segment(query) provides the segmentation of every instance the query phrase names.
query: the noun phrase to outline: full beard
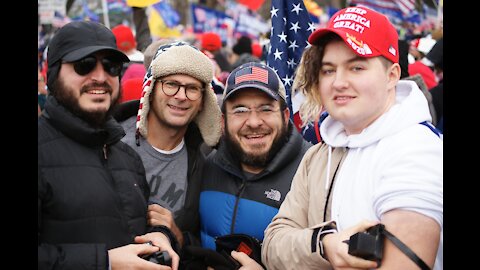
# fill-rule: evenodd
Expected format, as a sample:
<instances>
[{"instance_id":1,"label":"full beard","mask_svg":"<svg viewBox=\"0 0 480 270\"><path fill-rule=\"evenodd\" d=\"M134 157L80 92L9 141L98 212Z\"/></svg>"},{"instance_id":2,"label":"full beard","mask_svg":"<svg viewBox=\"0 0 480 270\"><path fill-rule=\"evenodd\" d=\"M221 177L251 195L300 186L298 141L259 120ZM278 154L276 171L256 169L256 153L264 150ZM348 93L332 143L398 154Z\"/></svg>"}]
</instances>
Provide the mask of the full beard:
<instances>
[{"instance_id":1,"label":"full beard","mask_svg":"<svg viewBox=\"0 0 480 270\"><path fill-rule=\"evenodd\" d=\"M116 97L112 96L112 100L111 105L107 111L87 111L81 108L78 98L73 95L74 91L67 86L62 79L58 78L53 85L55 90L52 94L57 100L61 104L75 115L82 119L90 125L95 128L99 128L103 126L106 122L107 118L118 104L121 96L121 89ZM114 92L111 87L107 82L101 83L94 83L96 82L83 86L80 90L80 94L86 92L92 88L103 88L107 90L110 94Z\"/></svg>"},{"instance_id":2,"label":"full beard","mask_svg":"<svg viewBox=\"0 0 480 270\"><path fill-rule=\"evenodd\" d=\"M234 139L232 135L228 130L228 124L226 120L225 127L225 138L226 146L229 151L234 159L238 159L240 163L256 168L265 168L268 164L275 156L278 152L288 140L289 129L282 118L282 126L279 132L273 141L270 149L264 153L259 154L255 153L249 153L243 150L239 143ZM259 131L257 130L249 130L252 131Z\"/></svg>"}]
</instances>

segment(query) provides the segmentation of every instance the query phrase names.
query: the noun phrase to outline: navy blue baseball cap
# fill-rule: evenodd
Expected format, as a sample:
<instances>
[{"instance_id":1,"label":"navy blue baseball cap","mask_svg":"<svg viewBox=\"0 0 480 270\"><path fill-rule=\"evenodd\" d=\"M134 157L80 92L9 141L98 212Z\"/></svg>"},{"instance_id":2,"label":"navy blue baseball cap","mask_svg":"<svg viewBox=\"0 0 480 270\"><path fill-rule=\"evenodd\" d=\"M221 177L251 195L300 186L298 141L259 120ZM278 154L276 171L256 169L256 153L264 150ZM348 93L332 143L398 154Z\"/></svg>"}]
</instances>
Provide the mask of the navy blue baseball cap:
<instances>
[{"instance_id":1,"label":"navy blue baseball cap","mask_svg":"<svg viewBox=\"0 0 480 270\"><path fill-rule=\"evenodd\" d=\"M227 79L225 90L223 96L224 101L227 99L239 90L249 88L259 89L267 94L275 100L279 100L281 99L286 102L286 91L284 85L275 71L266 65L258 62L249 62L238 67L231 72Z\"/></svg>"}]
</instances>

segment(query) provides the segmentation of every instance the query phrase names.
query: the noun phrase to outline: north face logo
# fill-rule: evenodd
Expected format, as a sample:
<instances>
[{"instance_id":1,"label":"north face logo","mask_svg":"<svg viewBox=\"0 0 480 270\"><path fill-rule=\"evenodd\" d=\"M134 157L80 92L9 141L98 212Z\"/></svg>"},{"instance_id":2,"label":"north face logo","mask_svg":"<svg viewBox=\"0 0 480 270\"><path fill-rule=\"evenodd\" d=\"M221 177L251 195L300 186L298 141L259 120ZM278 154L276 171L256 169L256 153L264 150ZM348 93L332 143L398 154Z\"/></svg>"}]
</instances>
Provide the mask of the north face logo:
<instances>
[{"instance_id":1,"label":"north face logo","mask_svg":"<svg viewBox=\"0 0 480 270\"><path fill-rule=\"evenodd\" d=\"M274 200L278 202L281 198L281 194L278 190L270 189L270 191L265 191L264 193L268 199Z\"/></svg>"}]
</instances>

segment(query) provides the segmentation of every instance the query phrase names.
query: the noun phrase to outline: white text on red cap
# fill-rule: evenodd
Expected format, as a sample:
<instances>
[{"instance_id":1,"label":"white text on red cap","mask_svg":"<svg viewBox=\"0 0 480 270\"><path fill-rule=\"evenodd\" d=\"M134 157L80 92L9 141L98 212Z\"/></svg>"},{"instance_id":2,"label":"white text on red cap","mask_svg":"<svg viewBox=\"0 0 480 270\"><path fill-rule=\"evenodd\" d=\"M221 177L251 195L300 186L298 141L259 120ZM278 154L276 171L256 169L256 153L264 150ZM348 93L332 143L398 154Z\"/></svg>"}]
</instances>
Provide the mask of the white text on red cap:
<instances>
[{"instance_id":1,"label":"white text on red cap","mask_svg":"<svg viewBox=\"0 0 480 270\"><path fill-rule=\"evenodd\" d=\"M370 24L370 20L362 16L360 16L356 14L349 14L343 13L345 14L339 14L336 18L335 16L334 23L335 21L333 28L348 28L360 33L363 33L365 27L370 28L371 22ZM364 10L357 8L351 12L356 12L357 10L364 11ZM346 12L349 12L348 8Z\"/></svg>"}]
</instances>

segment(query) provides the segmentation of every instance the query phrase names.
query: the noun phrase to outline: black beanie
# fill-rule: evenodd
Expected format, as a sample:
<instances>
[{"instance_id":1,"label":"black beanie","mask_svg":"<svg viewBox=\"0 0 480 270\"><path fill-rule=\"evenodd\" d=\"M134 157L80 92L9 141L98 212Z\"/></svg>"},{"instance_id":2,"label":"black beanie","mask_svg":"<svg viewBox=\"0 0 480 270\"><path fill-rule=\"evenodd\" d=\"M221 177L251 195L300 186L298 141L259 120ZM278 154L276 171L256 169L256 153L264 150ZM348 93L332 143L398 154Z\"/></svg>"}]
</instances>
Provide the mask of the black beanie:
<instances>
[{"instance_id":1,"label":"black beanie","mask_svg":"<svg viewBox=\"0 0 480 270\"><path fill-rule=\"evenodd\" d=\"M246 36L243 36L239 38L237 42L233 47L232 49L235 54L240 55L244 53L252 53L252 42L250 38Z\"/></svg>"}]
</instances>

